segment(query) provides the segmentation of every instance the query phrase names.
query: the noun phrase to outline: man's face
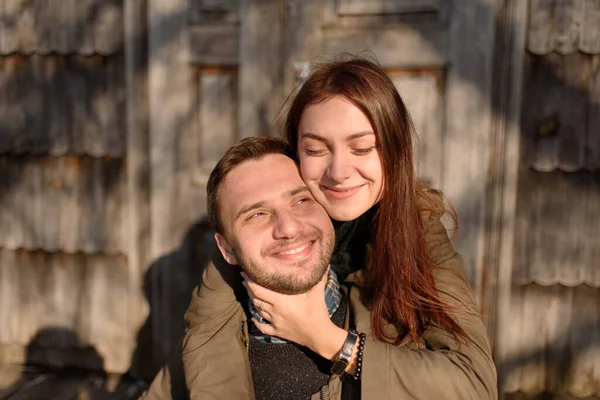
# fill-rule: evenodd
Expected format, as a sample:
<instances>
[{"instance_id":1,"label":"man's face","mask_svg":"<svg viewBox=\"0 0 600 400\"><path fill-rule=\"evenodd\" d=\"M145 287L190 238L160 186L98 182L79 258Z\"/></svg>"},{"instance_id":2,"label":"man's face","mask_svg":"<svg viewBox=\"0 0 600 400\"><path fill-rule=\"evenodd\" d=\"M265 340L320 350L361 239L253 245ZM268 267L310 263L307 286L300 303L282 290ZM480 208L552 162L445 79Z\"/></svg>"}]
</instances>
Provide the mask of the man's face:
<instances>
[{"instance_id":1,"label":"man's face","mask_svg":"<svg viewBox=\"0 0 600 400\"><path fill-rule=\"evenodd\" d=\"M227 262L240 265L256 283L271 290L287 294L297 294L305 292L311 288L321 279L327 268L334 244L334 232L330 219L323 207L315 201L302 179L294 162L282 154L270 154L258 160L246 161L230 171L221 183L218 194L219 209L224 233L215 235L218 245Z\"/></svg>"}]
</instances>

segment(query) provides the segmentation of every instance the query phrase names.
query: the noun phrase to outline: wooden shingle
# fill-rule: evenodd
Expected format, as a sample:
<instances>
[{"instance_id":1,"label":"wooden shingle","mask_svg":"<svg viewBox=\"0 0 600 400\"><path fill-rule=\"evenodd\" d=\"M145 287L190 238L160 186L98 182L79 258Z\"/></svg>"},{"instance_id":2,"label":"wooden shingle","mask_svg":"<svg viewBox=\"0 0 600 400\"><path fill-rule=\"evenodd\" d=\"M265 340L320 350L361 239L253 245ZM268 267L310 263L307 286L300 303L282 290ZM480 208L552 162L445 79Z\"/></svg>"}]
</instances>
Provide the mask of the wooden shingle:
<instances>
[{"instance_id":1,"label":"wooden shingle","mask_svg":"<svg viewBox=\"0 0 600 400\"><path fill-rule=\"evenodd\" d=\"M524 286L532 282L542 285L562 284L567 286L588 285L600 289L600 248L597 243L600 235L600 174L583 171L569 174L558 170L551 172L538 172L522 167L519 177L515 240L515 251L513 271L513 281Z\"/></svg>"},{"instance_id":2,"label":"wooden shingle","mask_svg":"<svg viewBox=\"0 0 600 400\"><path fill-rule=\"evenodd\" d=\"M534 54L543 55L554 51L563 54L570 54L578 50L590 54L600 54L600 2L593 0L530 0L529 18L527 40L527 49Z\"/></svg>"},{"instance_id":3,"label":"wooden shingle","mask_svg":"<svg viewBox=\"0 0 600 400\"><path fill-rule=\"evenodd\" d=\"M559 169L565 171L596 170L600 162L600 127L598 123L598 116L600 93L600 55L591 56L579 52L564 56L554 53L541 56L527 56L526 73L522 111L522 163L539 171L547 172Z\"/></svg>"},{"instance_id":4,"label":"wooden shingle","mask_svg":"<svg viewBox=\"0 0 600 400\"><path fill-rule=\"evenodd\" d=\"M114 254L127 254L127 226L126 222L127 208L125 189L125 169L123 160L85 157L48 157L0 157L0 175L5 178L2 190L5 195L0 196L0 247L11 249L18 249L54 251Z\"/></svg>"},{"instance_id":5,"label":"wooden shingle","mask_svg":"<svg viewBox=\"0 0 600 400\"><path fill-rule=\"evenodd\" d=\"M118 157L124 154L126 139L124 106L125 102L124 63L122 56L102 57L96 56L88 57L74 56L70 57L33 55L28 57L12 56L0 59L0 154L50 154L54 155L77 154L86 154L99 157L107 155Z\"/></svg>"},{"instance_id":6,"label":"wooden shingle","mask_svg":"<svg viewBox=\"0 0 600 400\"><path fill-rule=\"evenodd\" d=\"M52 53L89 55L94 54L110 55L118 52L123 47L123 2L118 0L48 0L40 1L18 0L7 0L0 3L0 54L7 55L18 53L23 54L48 54Z\"/></svg>"}]
</instances>

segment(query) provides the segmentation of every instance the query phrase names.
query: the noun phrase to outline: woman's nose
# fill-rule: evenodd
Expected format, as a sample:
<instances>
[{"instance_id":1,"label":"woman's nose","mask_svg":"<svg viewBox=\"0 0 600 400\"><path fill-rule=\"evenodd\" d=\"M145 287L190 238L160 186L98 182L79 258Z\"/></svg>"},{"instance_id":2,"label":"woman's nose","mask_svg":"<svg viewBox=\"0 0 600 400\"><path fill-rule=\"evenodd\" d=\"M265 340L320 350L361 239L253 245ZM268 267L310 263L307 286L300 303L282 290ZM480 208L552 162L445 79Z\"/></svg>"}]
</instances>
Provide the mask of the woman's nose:
<instances>
[{"instance_id":1,"label":"woman's nose","mask_svg":"<svg viewBox=\"0 0 600 400\"><path fill-rule=\"evenodd\" d=\"M353 169L352 163L349 159L348 155L342 154L337 154L331 157L327 172L328 176L332 181L340 183L346 180L352 175Z\"/></svg>"}]
</instances>

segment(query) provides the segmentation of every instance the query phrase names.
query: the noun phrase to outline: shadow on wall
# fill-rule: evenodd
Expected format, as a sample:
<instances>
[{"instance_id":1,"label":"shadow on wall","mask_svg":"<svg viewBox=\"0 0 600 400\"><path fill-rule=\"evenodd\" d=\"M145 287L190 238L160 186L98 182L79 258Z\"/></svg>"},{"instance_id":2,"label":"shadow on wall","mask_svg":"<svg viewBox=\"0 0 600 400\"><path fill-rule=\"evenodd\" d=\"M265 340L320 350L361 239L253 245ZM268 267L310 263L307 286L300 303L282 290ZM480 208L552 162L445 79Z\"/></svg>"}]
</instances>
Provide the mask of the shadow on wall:
<instances>
[{"instance_id":1,"label":"shadow on wall","mask_svg":"<svg viewBox=\"0 0 600 400\"><path fill-rule=\"evenodd\" d=\"M103 359L93 346L83 345L77 336L72 330L60 327L45 327L37 333L27 346L25 366L16 366L11 370L6 370L7 374L14 373L16 378L8 388L0 388L0 399L5 400L28 400L56 398L65 399L88 399L92 400L111 399L135 399L140 393L132 391L132 397L117 397L109 391L107 375L103 367Z\"/></svg>"},{"instance_id":2,"label":"shadow on wall","mask_svg":"<svg viewBox=\"0 0 600 400\"><path fill-rule=\"evenodd\" d=\"M185 234L178 249L161 257L152 263L145 274L143 290L150 308L149 313L137 336L136 347L133 353L130 370L126 373L124 383L130 378L143 381L148 385L160 369L164 366L171 355L183 336L184 328L184 314L189 304L193 290L199 285L203 271L210 259L210 255L216 247L213 236L214 232L206 218L200 218ZM179 346L179 352L178 361L182 360Z\"/></svg>"}]
</instances>

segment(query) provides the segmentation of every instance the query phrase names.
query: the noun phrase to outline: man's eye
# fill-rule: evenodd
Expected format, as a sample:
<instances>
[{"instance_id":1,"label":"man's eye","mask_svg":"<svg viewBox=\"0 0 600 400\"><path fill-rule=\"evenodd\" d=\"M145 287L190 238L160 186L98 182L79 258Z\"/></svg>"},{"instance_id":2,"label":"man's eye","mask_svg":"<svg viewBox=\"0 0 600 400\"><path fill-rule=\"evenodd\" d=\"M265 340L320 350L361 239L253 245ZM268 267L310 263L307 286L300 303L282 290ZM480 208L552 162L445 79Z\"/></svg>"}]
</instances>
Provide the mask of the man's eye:
<instances>
[{"instance_id":1,"label":"man's eye","mask_svg":"<svg viewBox=\"0 0 600 400\"><path fill-rule=\"evenodd\" d=\"M247 218L250 219L255 219L260 217L266 215L264 212L257 212L252 214Z\"/></svg>"},{"instance_id":2,"label":"man's eye","mask_svg":"<svg viewBox=\"0 0 600 400\"><path fill-rule=\"evenodd\" d=\"M308 198L302 198L300 199L295 203L298 204L303 204L311 200Z\"/></svg>"}]
</instances>

